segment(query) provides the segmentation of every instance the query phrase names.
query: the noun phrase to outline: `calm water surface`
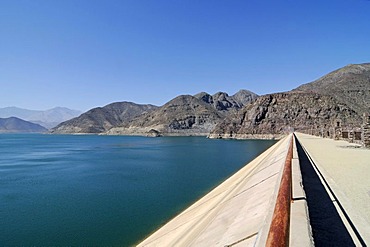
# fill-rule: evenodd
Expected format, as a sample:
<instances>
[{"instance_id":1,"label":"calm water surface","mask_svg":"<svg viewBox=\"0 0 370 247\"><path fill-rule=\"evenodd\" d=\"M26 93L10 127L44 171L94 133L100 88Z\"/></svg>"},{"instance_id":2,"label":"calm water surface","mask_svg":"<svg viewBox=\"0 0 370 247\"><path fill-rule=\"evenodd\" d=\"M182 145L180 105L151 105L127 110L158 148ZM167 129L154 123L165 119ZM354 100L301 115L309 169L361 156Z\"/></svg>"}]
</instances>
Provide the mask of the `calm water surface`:
<instances>
[{"instance_id":1,"label":"calm water surface","mask_svg":"<svg viewBox=\"0 0 370 247\"><path fill-rule=\"evenodd\" d=\"M0 244L6 246L83 246L130 246L135 244L235 172L275 142L258 140L244 141L207 139L203 137L167 137L157 138L110 136L85 136L2 134L0 138Z\"/></svg>"}]
</instances>

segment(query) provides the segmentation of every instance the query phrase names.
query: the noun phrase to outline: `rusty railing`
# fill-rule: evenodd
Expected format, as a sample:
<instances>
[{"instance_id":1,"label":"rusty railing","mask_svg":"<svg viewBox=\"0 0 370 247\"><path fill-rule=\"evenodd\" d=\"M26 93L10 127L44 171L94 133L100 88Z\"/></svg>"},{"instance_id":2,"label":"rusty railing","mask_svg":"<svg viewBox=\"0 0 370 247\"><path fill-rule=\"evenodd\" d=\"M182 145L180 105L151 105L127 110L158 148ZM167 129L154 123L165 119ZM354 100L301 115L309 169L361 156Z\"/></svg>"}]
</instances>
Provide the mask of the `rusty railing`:
<instances>
[{"instance_id":1,"label":"rusty railing","mask_svg":"<svg viewBox=\"0 0 370 247\"><path fill-rule=\"evenodd\" d=\"M289 244L290 213L292 188L292 180L291 163L293 155L293 144L294 136L292 135L290 142L290 144L285 162L284 168L280 185L273 215L266 243L266 246L270 247L283 246L288 246Z\"/></svg>"}]
</instances>

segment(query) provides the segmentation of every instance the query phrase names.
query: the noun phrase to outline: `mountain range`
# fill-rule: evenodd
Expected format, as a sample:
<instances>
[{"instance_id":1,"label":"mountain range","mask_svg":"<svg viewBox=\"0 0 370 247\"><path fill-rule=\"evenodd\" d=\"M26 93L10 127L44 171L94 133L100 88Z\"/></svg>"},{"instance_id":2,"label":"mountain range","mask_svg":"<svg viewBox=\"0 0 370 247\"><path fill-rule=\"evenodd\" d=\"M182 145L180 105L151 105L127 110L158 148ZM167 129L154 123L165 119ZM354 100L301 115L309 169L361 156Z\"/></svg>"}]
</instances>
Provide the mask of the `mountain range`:
<instances>
[{"instance_id":1,"label":"mountain range","mask_svg":"<svg viewBox=\"0 0 370 247\"><path fill-rule=\"evenodd\" d=\"M78 116L82 113L76 110L72 110L64 107L57 107L43 111L37 110L32 110L15 107L6 107L4 108L0 108L0 118L7 118L14 117L34 123L39 124L44 127L49 129L54 127L60 123L68 120Z\"/></svg>"},{"instance_id":2,"label":"mountain range","mask_svg":"<svg viewBox=\"0 0 370 247\"><path fill-rule=\"evenodd\" d=\"M336 121L340 121L344 126L361 126L362 114L370 111L370 63L365 64L352 64L332 72L312 82L300 86L290 91L259 96L253 92L242 90L231 96L224 92L219 92L212 95L204 92L194 95L181 95L176 97L160 107L149 105L140 105L129 102L118 102L99 108L95 108L78 117L62 123L52 129L51 133L88 133L134 135L207 135L212 138L273 138L283 134L290 129L294 129L304 132L317 133L330 128Z\"/></svg>"},{"instance_id":3,"label":"mountain range","mask_svg":"<svg viewBox=\"0 0 370 247\"><path fill-rule=\"evenodd\" d=\"M235 112L259 96L247 90L241 90L234 95L230 96L227 93L219 92L213 95L204 92L194 95L182 95L177 97L160 107L149 105L140 105L129 102L121 102L115 103L99 108L95 108L85 113L78 117L62 123L50 131L53 133L99 133L114 134L137 135L135 134L146 135L152 133L153 131L167 135L207 135L219 121L231 112Z\"/></svg>"}]
</instances>

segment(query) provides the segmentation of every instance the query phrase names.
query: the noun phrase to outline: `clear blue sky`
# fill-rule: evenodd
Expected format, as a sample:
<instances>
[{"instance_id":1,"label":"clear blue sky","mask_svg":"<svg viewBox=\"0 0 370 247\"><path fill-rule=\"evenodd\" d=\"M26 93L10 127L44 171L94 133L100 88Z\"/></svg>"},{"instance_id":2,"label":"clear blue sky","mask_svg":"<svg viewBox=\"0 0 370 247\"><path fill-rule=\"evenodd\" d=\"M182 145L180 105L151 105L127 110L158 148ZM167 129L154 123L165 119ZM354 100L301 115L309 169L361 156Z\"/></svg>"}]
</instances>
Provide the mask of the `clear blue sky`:
<instances>
[{"instance_id":1,"label":"clear blue sky","mask_svg":"<svg viewBox=\"0 0 370 247\"><path fill-rule=\"evenodd\" d=\"M193 94L203 91L211 93L222 91L232 94L242 88L261 94L290 90L304 83L310 82L331 71L351 63L370 62L370 0L315 0L307 1L287 0L283 1L239 0L80 0L0 0L0 107L13 106L41 110L59 106L63 106L84 111L97 106L102 106L115 101L128 101L161 105L179 94Z\"/></svg>"}]
</instances>

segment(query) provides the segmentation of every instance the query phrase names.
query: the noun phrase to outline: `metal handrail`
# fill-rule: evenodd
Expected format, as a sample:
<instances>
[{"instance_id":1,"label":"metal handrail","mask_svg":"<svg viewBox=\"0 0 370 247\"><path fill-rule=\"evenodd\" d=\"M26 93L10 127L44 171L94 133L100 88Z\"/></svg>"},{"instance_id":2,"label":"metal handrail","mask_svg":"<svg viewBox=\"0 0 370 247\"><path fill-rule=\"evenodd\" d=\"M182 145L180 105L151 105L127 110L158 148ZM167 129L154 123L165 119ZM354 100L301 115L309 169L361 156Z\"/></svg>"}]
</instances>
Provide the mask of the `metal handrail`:
<instances>
[{"instance_id":1,"label":"metal handrail","mask_svg":"<svg viewBox=\"0 0 370 247\"><path fill-rule=\"evenodd\" d=\"M272 247L281 246L288 246L289 244L290 215L292 194L292 173L291 162L293 155L293 141L294 137L292 135L286 159L279 189L276 202L272 219L266 243L266 246Z\"/></svg>"}]
</instances>

